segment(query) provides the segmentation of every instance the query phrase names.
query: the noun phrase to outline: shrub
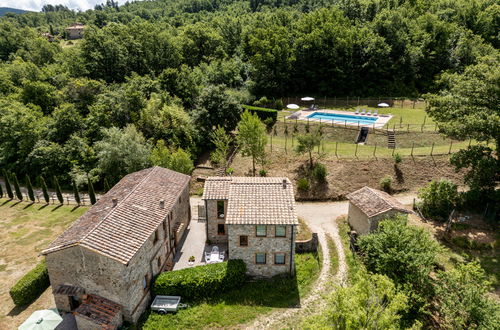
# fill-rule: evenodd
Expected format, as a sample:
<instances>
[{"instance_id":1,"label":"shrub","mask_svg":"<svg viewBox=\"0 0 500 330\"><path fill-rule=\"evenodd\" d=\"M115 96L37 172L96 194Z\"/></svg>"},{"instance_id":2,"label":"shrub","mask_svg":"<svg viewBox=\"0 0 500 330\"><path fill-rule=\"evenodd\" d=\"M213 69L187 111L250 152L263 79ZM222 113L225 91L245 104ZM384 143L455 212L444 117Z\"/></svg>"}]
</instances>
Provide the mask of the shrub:
<instances>
[{"instance_id":1,"label":"shrub","mask_svg":"<svg viewBox=\"0 0 500 330\"><path fill-rule=\"evenodd\" d=\"M274 122L273 118L269 117L265 119L264 118L263 122L266 126L267 132L270 133L274 125L275 121Z\"/></svg>"},{"instance_id":2,"label":"shrub","mask_svg":"<svg viewBox=\"0 0 500 330\"><path fill-rule=\"evenodd\" d=\"M393 154L395 155L393 156L395 164L398 164L402 162L402 157L399 153L395 153L397 154Z\"/></svg>"},{"instance_id":3,"label":"shrub","mask_svg":"<svg viewBox=\"0 0 500 330\"><path fill-rule=\"evenodd\" d=\"M230 175L234 172L234 168L229 167L229 168L226 169L226 174Z\"/></svg>"},{"instance_id":4,"label":"shrub","mask_svg":"<svg viewBox=\"0 0 500 330\"><path fill-rule=\"evenodd\" d=\"M312 174L316 181L320 183L325 183L326 181L327 174L327 170L325 166L323 164L319 163L316 163L312 171Z\"/></svg>"},{"instance_id":5,"label":"shrub","mask_svg":"<svg viewBox=\"0 0 500 330\"><path fill-rule=\"evenodd\" d=\"M259 119L263 121L267 119L268 118L272 118L273 122L273 124L276 122L278 113L276 110L272 109L265 108L253 106L243 105L242 108L249 111L253 114L256 114L259 118Z\"/></svg>"},{"instance_id":6,"label":"shrub","mask_svg":"<svg viewBox=\"0 0 500 330\"><path fill-rule=\"evenodd\" d=\"M446 221L451 212L454 208L458 200L458 195L457 186L451 182L445 179L438 181L433 181L419 191L418 196L421 200L419 206L424 216L441 221Z\"/></svg>"},{"instance_id":7,"label":"shrub","mask_svg":"<svg viewBox=\"0 0 500 330\"><path fill-rule=\"evenodd\" d=\"M23 196L21 191L20 188L19 182L15 173L12 173L13 182L16 195L16 196L19 200L23 200Z\"/></svg>"},{"instance_id":8,"label":"shrub","mask_svg":"<svg viewBox=\"0 0 500 330\"><path fill-rule=\"evenodd\" d=\"M279 99L275 102L275 106L276 110L280 111L284 108L283 101L280 99Z\"/></svg>"},{"instance_id":9,"label":"shrub","mask_svg":"<svg viewBox=\"0 0 500 330\"><path fill-rule=\"evenodd\" d=\"M9 176L6 170L3 170L3 174L5 182L6 190L7 195L9 199L13 199L14 195L10 184Z\"/></svg>"},{"instance_id":10,"label":"shrub","mask_svg":"<svg viewBox=\"0 0 500 330\"><path fill-rule=\"evenodd\" d=\"M263 169L262 168L259 172L259 174L261 177L265 177L267 175L267 171Z\"/></svg>"},{"instance_id":11,"label":"shrub","mask_svg":"<svg viewBox=\"0 0 500 330\"><path fill-rule=\"evenodd\" d=\"M153 293L157 295L179 295L188 300L193 300L207 298L241 285L246 281L246 264L241 260L228 260L230 261L215 264L211 264L162 273L155 280L153 286Z\"/></svg>"},{"instance_id":12,"label":"shrub","mask_svg":"<svg viewBox=\"0 0 500 330\"><path fill-rule=\"evenodd\" d=\"M300 178L297 182L297 187L299 191L305 192L309 190L310 188L310 184L308 179L306 178Z\"/></svg>"},{"instance_id":13,"label":"shrub","mask_svg":"<svg viewBox=\"0 0 500 330\"><path fill-rule=\"evenodd\" d=\"M26 274L10 289L9 293L12 299L16 306L22 306L27 305L33 302L38 296L44 292L46 288L50 286L48 272L44 261L42 261L34 268Z\"/></svg>"},{"instance_id":14,"label":"shrub","mask_svg":"<svg viewBox=\"0 0 500 330\"><path fill-rule=\"evenodd\" d=\"M265 106L271 103L271 101L265 96L264 96L259 99L253 102L254 105L257 106Z\"/></svg>"},{"instance_id":15,"label":"shrub","mask_svg":"<svg viewBox=\"0 0 500 330\"><path fill-rule=\"evenodd\" d=\"M390 193L392 190L392 185L393 179L391 176L387 175L380 180L380 185L381 189L388 193Z\"/></svg>"}]
</instances>

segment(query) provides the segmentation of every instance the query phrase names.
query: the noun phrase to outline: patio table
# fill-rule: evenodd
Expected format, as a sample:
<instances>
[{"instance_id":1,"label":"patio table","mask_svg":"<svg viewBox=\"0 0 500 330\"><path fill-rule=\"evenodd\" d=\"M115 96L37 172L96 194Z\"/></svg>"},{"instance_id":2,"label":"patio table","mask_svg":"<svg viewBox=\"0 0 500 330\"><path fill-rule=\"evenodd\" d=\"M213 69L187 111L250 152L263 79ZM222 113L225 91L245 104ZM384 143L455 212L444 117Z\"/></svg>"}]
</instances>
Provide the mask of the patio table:
<instances>
[{"instance_id":1,"label":"patio table","mask_svg":"<svg viewBox=\"0 0 500 330\"><path fill-rule=\"evenodd\" d=\"M210 263L215 263L220 262L219 257L219 253L217 252L215 253L211 253L210 256Z\"/></svg>"}]
</instances>

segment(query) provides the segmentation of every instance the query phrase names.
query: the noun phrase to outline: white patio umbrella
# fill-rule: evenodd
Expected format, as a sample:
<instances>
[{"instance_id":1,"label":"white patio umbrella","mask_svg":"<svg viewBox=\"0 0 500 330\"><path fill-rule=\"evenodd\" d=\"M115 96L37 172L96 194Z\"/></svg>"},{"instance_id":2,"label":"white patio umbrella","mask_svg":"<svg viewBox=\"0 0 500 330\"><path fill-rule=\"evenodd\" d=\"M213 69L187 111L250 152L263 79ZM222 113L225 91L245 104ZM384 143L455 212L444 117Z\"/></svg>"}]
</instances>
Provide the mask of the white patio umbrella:
<instances>
[{"instance_id":1,"label":"white patio umbrella","mask_svg":"<svg viewBox=\"0 0 500 330\"><path fill-rule=\"evenodd\" d=\"M296 104L288 104L287 107L289 109L299 109L300 107Z\"/></svg>"},{"instance_id":2,"label":"white patio umbrella","mask_svg":"<svg viewBox=\"0 0 500 330\"><path fill-rule=\"evenodd\" d=\"M51 309L49 310L39 310L34 312L23 324L18 327L18 330L52 330L56 328L58 324L62 322L62 317L58 314L57 309Z\"/></svg>"},{"instance_id":3,"label":"white patio umbrella","mask_svg":"<svg viewBox=\"0 0 500 330\"><path fill-rule=\"evenodd\" d=\"M312 97L305 97L301 98L301 101L312 101L316 100Z\"/></svg>"},{"instance_id":4,"label":"white patio umbrella","mask_svg":"<svg viewBox=\"0 0 500 330\"><path fill-rule=\"evenodd\" d=\"M385 103L380 103L379 102L378 107L389 107L389 104Z\"/></svg>"}]
</instances>

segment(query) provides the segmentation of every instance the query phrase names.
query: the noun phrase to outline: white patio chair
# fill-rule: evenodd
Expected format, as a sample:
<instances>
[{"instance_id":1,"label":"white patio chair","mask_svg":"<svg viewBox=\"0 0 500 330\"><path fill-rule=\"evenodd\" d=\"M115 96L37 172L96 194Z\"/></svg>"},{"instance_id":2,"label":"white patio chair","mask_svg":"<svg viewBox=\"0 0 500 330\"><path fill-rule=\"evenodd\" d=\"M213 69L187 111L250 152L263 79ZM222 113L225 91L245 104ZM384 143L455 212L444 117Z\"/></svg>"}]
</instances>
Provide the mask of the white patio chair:
<instances>
[{"instance_id":1,"label":"white patio chair","mask_svg":"<svg viewBox=\"0 0 500 330\"><path fill-rule=\"evenodd\" d=\"M225 252L223 251L224 252L220 252L219 255L219 259L220 261L224 261L225 257Z\"/></svg>"},{"instance_id":2,"label":"white patio chair","mask_svg":"<svg viewBox=\"0 0 500 330\"><path fill-rule=\"evenodd\" d=\"M210 261L210 254L209 252L205 252L205 261L206 263L210 263L211 259Z\"/></svg>"},{"instance_id":3,"label":"white patio chair","mask_svg":"<svg viewBox=\"0 0 500 330\"><path fill-rule=\"evenodd\" d=\"M213 246L211 251L212 253L219 252L219 250L218 246Z\"/></svg>"}]
</instances>

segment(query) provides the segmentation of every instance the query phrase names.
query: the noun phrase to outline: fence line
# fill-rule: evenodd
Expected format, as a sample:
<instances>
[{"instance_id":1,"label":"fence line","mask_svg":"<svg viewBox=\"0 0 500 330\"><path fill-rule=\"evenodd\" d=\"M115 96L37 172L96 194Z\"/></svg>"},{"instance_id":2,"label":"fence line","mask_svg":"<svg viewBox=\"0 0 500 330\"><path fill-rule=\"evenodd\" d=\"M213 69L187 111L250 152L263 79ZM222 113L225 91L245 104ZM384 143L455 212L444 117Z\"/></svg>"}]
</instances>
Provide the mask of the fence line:
<instances>
[{"instance_id":1,"label":"fence line","mask_svg":"<svg viewBox=\"0 0 500 330\"><path fill-rule=\"evenodd\" d=\"M304 106L309 106L313 103L319 106L328 107L326 106L341 107L365 106L372 107L377 107L381 103L387 103L391 107L414 109L417 108L425 108L426 104L425 100L420 98L408 99L409 98L386 97L372 98L350 97L338 97L316 96L314 102L306 102L301 100L301 97L295 96L281 97L281 99L284 105L292 103Z\"/></svg>"}]
</instances>

